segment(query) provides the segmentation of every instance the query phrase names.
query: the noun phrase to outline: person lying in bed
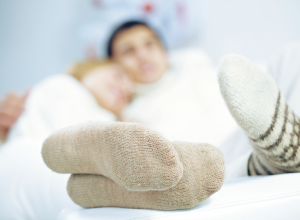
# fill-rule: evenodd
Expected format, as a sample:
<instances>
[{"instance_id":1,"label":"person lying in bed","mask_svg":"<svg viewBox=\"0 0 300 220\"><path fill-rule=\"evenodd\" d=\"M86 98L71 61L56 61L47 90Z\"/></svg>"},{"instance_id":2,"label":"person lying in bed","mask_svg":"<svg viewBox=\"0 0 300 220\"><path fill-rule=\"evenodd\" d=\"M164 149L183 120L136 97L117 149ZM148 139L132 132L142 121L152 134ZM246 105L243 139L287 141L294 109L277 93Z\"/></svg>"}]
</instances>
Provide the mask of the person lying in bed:
<instances>
[{"instance_id":1,"label":"person lying in bed","mask_svg":"<svg viewBox=\"0 0 300 220\"><path fill-rule=\"evenodd\" d=\"M69 194L74 201L84 207L115 206L137 208L151 208L167 210L192 207L198 204L220 188L223 182L224 175L222 154L215 148L204 144L192 144L184 142L170 142L151 130L139 124L123 123L88 123L83 125L68 128L54 134L48 138L43 147L43 153L44 161L52 170L63 173L73 173L69 181L68 188ZM271 77L261 71L244 58L234 55L224 57L219 66L219 82L222 94L230 111L249 138L255 149L250 157L242 158L242 162L236 164L239 169L250 175L262 174L266 175L289 172L298 172L298 144L299 120L286 104L282 95ZM222 115L222 107L214 109L211 121L201 121L197 116L206 113L191 107L193 102L197 102L198 96L186 101L190 96L176 94L172 99L170 89L175 89L171 84L174 74L166 74L169 69L165 50L154 31L144 23L132 22L123 25L115 31L112 37L108 55L123 65L129 72L133 80L141 84L137 88L140 92L132 104L134 108L144 109L145 111L137 111L146 121L158 117L165 125L169 123L176 130L204 137L205 129L197 131L186 126L181 127L177 120L181 117L186 118L190 116L194 119L197 125L207 127L217 138L222 120L217 123L212 121ZM180 83L175 85L181 89L182 94L193 87L190 81L183 77L179 81L189 86L184 86ZM203 92L203 96L210 91L205 85L206 81L201 85L209 90ZM232 144L232 149L245 147ZM215 99L209 100L205 103L219 102ZM161 97L160 103L155 102ZM56 149L63 149L62 153Z\"/></svg>"},{"instance_id":2,"label":"person lying in bed","mask_svg":"<svg viewBox=\"0 0 300 220\"><path fill-rule=\"evenodd\" d=\"M128 104L131 99L132 91L132 83L124 69L119 65L113 61L109 60L98 61L85 61L76 63L66 74L55 75L47 78L33 86L27 98L24 110L16 122L11 128L5 143L0 148L0 174L1 178L0 185L0 219L55 219L63 207L74 207L75 205L70 199L67 194L66 188L68 175L64 175L54 174L50 169L45 166L41 156L41 151L42 143L47 136L58 130L72 125L89 121L100 121L104 123L122 120L122 111ZM17 199L22 194L24 199ZM18 207L24 207L19 210Z\"/></svg>"},{"instance_id":3,"label":"person lying in bed","mask_svg":"<svg viewBox=\"0 0 300 220\"><path fill-rule=\"evenodd\" d=\"M235 167L235 177L249 175L266 175L296 172L300 170L299 131L299 122L300 108L298 103L300 87L299 83L300 45L296 43L286 48L280 56L274 58L270 68L270 75L263 72L246 59L237 55L228 55L220 61L218 69L218 79L210 67L196 66L200 63L199 59L189 59L185 66L180 69L171 65L167 58L167 51L160 40L158 34L146 23L129 20L115 29L110 38L107 49L107 55L125 67L133 80L137 85L134 91L135 97L126 111L126 116L131 116L142 122L153 130L158 131L169 140L191 141L201 143L210 143L221 149L228 163L235 162L233 167L226 166L227 171ZM238 137L244 139L243 143L231 142L228 147L223 145L222 135L228 136L227 130L231 129L232 118L227 115L228 110L240 127ZM228 154L233 154L241 149L246 149L239 154L234 154L235 158L229 159ZM250 147L249 142L254 148Z\"/></svg>"},{"instance_id":4,"label":"person lying in bed","mask_svg":"<svg viewBox=\"0 0 300 220\"><path fill-rule=\"evenodd\" d=\"M112 61L107 60L103 61L88 61L80 62L74 65L67 74L61 74L52 76L47 78L33 87L27 100L25 109L21 116L8 135L7 141L25 136L40 137L45 138L55 131L62 128L82 122L91 120L108 121L115 121L121 119L122 111L128 104L131 98L132 88L132 83L125 71L121 66Z\"/></svg>"}]
</instances>

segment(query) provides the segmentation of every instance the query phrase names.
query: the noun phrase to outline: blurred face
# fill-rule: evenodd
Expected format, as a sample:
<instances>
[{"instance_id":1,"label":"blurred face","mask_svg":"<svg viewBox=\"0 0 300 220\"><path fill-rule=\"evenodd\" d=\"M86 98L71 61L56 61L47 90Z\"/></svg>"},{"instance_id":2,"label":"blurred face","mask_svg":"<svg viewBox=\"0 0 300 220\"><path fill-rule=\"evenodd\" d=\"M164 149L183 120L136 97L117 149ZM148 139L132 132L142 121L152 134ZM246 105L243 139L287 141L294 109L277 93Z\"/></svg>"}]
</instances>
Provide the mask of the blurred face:
<instances>
[{"instance_id":1,"label":"blurred face","mask_svg":"<svg viewBox=\"0 0 300 220\"><path fill-rule=\"evenodd\" d=\"M166 70L168 66L168 64L166 52L162 45L160 41L152 30L147 27L142 25L138 25L128 29L118 34L113 42L112 49L113 58L127 69L133 81L140 83L152 83L160 79Z\"/></svg>"},{"instance_id":2,"label":"blurred face","mask_svg":"<svg viewBox=\"0 0 300 220\"><path fill-rule=\"evenodd\" d=\"M88 74L83 77L81 81L84 86L93 94L97 101L100 106L112 112L117 115L119 115L129 102L131 98L132 86L131 80L129 79L128 75L121 67L116 64L112 64L97 68L92 71Z\"/></svg>"}]
</instances>

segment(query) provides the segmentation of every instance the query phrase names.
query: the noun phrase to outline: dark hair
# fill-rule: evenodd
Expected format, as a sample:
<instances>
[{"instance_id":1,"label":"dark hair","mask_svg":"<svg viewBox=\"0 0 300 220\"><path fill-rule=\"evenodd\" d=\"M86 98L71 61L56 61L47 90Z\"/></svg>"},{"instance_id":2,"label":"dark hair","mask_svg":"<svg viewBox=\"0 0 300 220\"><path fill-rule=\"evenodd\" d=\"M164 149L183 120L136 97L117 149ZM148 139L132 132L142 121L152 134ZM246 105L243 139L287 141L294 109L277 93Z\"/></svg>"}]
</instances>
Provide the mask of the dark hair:
<instances>
[{"instance_id":1,"label":"dark hair","mask_svg":"<svg viewBox=\"0 0 300 220\"><path fill-rule=\"evenodd\" d=\"M112 57L113 53L112 51L113 47L113 42L120 33L133 27L138 26L144 26L152 30L157 36L160 40L160 38L157 32L145 22L141 21L134 20L130 21L125 22L116 28L112 33L108 41L106 51L108 57Z\"/></svg>"}]
</instances>

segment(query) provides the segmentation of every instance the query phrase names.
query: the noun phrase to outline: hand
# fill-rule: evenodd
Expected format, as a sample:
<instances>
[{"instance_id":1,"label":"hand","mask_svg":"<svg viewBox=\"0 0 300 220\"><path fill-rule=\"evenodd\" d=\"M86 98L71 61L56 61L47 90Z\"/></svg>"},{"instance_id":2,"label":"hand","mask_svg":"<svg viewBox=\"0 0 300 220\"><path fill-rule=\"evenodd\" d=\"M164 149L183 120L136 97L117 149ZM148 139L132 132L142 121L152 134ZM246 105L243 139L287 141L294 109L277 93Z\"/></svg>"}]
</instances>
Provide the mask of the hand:
<instances>
[{"instance_id":1,"label":"hand","mask_svg":"<svg viewBox=\"0 0 300 220\"><path fill-rule=\"evenodd\" d=\"M6 138L9 131L11 127L19 117L23 111L24 109L24 105L29 94L30 90L26 90L28 91L22 96L20 96L14 93L10 93L8 94L0 100L0 140L4 141Z\"/></svg>"}]
</instances>

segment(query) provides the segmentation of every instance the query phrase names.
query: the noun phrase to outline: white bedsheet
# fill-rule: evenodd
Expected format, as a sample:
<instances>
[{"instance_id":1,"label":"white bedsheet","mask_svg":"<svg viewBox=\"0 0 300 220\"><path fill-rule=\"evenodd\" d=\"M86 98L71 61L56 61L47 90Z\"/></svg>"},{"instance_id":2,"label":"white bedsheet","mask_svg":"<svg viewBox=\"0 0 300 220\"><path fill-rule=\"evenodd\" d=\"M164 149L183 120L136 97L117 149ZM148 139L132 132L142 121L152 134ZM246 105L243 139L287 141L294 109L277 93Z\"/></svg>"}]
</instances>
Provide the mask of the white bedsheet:
<instances>
[{"instance_id":1,"label":"white bedsheet","mask_svg":"<svg viewBox=\"0 0 300 220\"><path fill-rule=\"evenodd\" d=\"M99 107L96 101L93 97L80 83L70 76L66 75L56 75L46 79L35 86L33 88L26 104L25 111L19 119L11 131L7 142L2 146L0 146L0 220L13 219L13 220L22 219L38 220L55 219L61 210L66 207L78 207L71 200L68 195L66 189L69 174L60 174L53 172L45 165L41 156L41 151L42 143L46 137L56 130L72 125L92 120L105 121L115 121L114 115Z\"/></svg>"},{"instance_id":2,"label":"white bedsheet","mask_svg":"<svg viewBox=\"0 0 300 220\"><path fill-rule=\"evenodd\" d=\"M3 220L22 220L26 219L35 220L51 220L56 219L59 212L66 207L70 208L79 207L73 203L67 194L66 187L69 176L69 174L58 174L50 170L43 162L40 152L43 139L20 138L20 139L8 142L0 148L0 219Z\"/></svg>"},{"instance_id":3,"label":"white bedsheet","mask_svg":"<svg viewBox=\"0 0 300 220\"><path fill-rule=\"evenodd\" d=\"M109 208L86 209L80 208L66 208L61 213L58 220L163 220L179 220L183 219L190 220L250 220L259 219L263 220L267 219L278 220L286 219L291 220L296 220L300 219L300 214L298 210L300 201L300 190L299 188L300 174L284 174L282 175L259 177L242 177L226 182L218 193L214 194L207 200L198 206L190 210L168 211L163 211L139 209Z\"/></svg>"}]
</instances>

